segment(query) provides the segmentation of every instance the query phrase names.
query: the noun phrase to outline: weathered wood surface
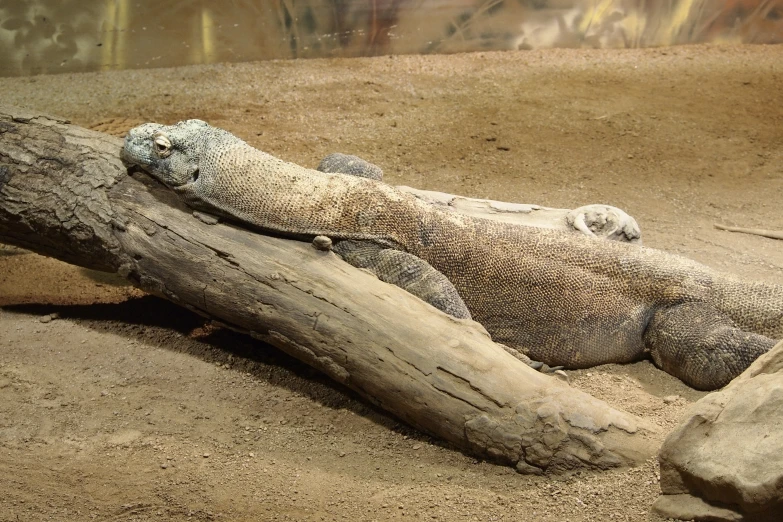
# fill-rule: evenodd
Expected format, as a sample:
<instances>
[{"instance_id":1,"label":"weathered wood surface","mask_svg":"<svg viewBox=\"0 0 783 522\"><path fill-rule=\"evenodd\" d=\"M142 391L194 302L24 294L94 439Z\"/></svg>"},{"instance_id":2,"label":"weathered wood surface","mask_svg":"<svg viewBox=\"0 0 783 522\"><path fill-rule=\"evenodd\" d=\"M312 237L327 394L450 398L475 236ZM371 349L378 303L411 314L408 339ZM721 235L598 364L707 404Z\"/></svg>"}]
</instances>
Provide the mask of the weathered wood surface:
<instances>
[{"instance_id":1,"label":"weathered wood surface","mask_svg":"<svg viewBox=\"0 0 783 522\"><path fill-rule=\"evenodd\" d=\"M137 286L267 342L317 368L409 424L448 441L470 454L503 462L529 473L584 467L601 468L632 464L654 455L662 436L657 428L570 387L558 379L533 371L490 340L484 329L475 322L455 320L409 294L304 243L261 235L227 224L208 225L194 218L175 195L142 174L128 175L119 158L121 140L24 110L0 106L0 240L78 265L122 274Z\"/></svg>"},{"instance_id":2,"label":"weathered wood surface","mask_svg":"<svg viewBox=\"0 0 783 522\"><path fill-rule=\"evenodd\" d=\"M533 204L510 203L492 200L471 198L440 192L423 190L405 186L397 186L399 190L413 194L419 198L434 204L447 207L454 211L471 216L518 225L561 230L572 233L577 233L601 239L641 244L641 231L635 219L619 208L601 204L592 204L572 209L556 209Z\"/></svg>"}]
</instances>

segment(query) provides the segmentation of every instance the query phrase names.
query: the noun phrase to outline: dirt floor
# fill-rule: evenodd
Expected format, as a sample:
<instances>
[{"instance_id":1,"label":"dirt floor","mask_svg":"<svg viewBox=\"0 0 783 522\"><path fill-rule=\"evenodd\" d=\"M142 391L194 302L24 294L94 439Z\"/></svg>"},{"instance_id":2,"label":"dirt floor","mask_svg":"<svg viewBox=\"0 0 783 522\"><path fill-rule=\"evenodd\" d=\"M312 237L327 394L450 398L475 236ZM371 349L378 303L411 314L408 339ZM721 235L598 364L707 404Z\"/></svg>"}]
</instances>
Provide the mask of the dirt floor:
<instances>
[{"instance_id":1,"label":"dirt floor","mask_svg":"<svg viewBox=\"0 0 783 522\"><path fill-rule=\"evenodd\" d=\"M567 521L645 520L659 487L655 460L635 469L541 477L520 476L514 470L469 458L403 425L278 350L212 326L183 309L124 285L121 280L8 247L0 247L0 521L77 520L520 520ZM783 242L719 231L713 223L783 229L783 47L753 47L694 47L623 51L558 50L419 57L269 62L0 80L3 102L56 113L79 124L120 135L141 121L171 122L196 117L226 128L268 152L310 167L334 150L361 155L385 168L387 182L474 196L566 208L601 202L621 207L639 220L646 245L682 254L739 276L783 283ZM645 362L570 372L573 385L670 430L688 405L702 396Z\"/></svg>"}]
</instances>

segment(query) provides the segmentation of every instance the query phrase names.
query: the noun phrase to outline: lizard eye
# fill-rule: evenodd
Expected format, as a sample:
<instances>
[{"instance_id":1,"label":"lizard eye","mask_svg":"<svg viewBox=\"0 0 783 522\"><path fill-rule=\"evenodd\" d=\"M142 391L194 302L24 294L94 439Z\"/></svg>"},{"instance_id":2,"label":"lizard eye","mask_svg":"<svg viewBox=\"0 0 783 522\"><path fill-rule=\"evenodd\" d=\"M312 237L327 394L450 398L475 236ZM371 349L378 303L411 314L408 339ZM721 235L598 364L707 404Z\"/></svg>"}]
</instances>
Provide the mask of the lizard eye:
<instances>
[{"instance_id":1,"label":"lizard eye","mask_svg":"<svg viewBox=\"0 0 783 522\"><path fill-rule=\"evenodd\" d=\"M170 155L172 151L172 145L169 139L165 135L158 133L153 136L153 147L155 152L159 157L164 158Z\"/></svg>"}]
</instances>

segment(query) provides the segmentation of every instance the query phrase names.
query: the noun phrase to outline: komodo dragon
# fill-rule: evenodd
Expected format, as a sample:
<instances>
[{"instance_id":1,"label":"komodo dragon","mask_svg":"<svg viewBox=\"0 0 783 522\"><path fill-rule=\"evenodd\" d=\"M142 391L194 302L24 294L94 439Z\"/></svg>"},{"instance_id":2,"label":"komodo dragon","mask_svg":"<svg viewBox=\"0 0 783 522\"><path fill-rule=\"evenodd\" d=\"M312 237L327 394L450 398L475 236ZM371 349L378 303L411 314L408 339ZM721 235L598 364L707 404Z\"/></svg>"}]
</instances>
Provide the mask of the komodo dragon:
<instances>
[{"instance_id":1,"label":"komodo dragon","mask_svg":"<svg viewBox=\"0 0 783 522\"><path fill-rule=\"evenodd\" d=\"M400 285L456 317L474 317L495 339L549 365L582 368L607 363L625 363L649 356L661 368L697 389L712 389L723 386L783 337L783 286L759 282L747 282L717 272L693 261L649 248L613 241L599 241L576 234L513 225L449 212L377 180L337 173L326 173L290 164L252 147L231 134L195 119L168 126L149 123L130 130L121 155L130 168L140 167L176 192L189 206L267 231L303 239L324 235L334 240L334 250L351 264L373 270L381 279Z\"/></svg>"}]
</instances>

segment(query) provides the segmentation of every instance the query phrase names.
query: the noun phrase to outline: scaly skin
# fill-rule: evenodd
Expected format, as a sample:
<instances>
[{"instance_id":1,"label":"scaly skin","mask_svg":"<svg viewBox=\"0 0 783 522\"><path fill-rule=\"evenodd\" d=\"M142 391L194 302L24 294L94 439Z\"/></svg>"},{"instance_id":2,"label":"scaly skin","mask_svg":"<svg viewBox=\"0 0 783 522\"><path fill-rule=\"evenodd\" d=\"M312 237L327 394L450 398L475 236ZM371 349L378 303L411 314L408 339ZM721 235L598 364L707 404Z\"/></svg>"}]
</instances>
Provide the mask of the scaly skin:
<instances>
[{"instance_id":1,"label":"scaly skin","mask_svg":"<svg viewBox=\"0 0 783 522\"><path fill-rule=\"evenodd\" d=\"M189 206L266 230L299 238L323 235L334 239L338 253L341 240L359 240L408 253L408 260L423 260L449 280L473 316L498 341L549 365L582 368L607 363L624 363L650 355L657 365L696 388L711 389L725 385L783 336L783 287L764 283L744 282L684 258L651 249L614 241L600 241L564 232L511 225L447 212L377 180L342 174L323 173L283 161L254 148L229 133L194 119L171 126L146 124L133 129L126 138L123 156L127 163L141 167L180 195ZM403 258L399 271L409 269Z\"/></svg>"}]
</instances>

